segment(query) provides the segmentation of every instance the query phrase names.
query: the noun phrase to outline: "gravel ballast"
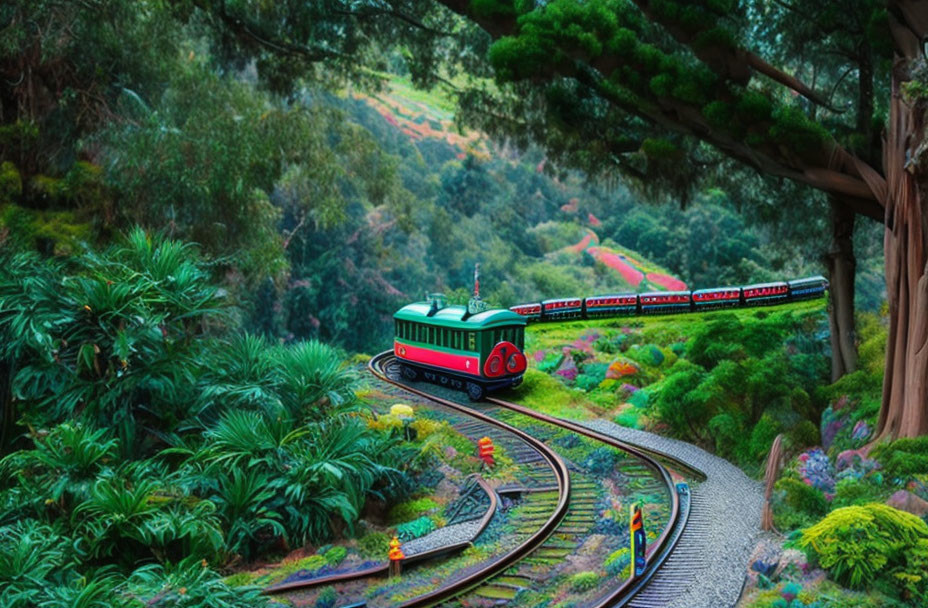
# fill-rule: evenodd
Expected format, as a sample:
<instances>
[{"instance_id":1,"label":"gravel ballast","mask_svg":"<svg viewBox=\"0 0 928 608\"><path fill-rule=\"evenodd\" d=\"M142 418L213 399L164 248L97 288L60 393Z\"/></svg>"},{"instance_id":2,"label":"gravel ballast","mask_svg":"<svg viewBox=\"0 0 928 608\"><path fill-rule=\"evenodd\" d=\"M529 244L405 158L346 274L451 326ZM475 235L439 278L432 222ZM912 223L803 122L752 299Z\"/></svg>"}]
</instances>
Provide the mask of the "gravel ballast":
<instances>
[{"instance_id":1,"label":"gravel ballast","mask_svg":"<svg viewBox=\"0 0 928 608\"><path fill-rule=\"evenodd\" d=\"M584 424L594 430L628 442L675 457L702 471L708 478L692 490L690 519L674 551L646 588L627 605L631 608L726 608L736 605L742 590L748 560L761 534L760 523L764 497L762 484L748 477L736 466L691 444L650 433L622 427L606 420L595 420Z\"/></svg>"},{"instance_id":2,"label":"gravel ballast","mask_svg":"<svg viewBox=\"0 0 928 608\"><path fill-rule=\"evenodd\" d=\"M442 527L424 536L407 542L402 545L402 549L405 555L409 556L424 552L441 547L453 545L458 543L471 541L478 532L480 525L480 520L475 520Z\"/></svg>"}]
</instances>

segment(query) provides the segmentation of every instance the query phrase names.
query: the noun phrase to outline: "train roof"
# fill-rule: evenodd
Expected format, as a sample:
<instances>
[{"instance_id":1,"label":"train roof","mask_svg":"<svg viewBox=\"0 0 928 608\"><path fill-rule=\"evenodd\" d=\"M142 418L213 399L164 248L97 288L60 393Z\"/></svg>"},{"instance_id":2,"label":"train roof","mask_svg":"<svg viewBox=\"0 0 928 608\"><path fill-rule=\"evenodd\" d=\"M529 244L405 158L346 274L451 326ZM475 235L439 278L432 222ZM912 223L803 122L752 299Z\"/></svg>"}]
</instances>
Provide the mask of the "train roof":
<instances>
[{"instance_id":1,"label":"train roof","mask_svg":"<svg viewBox=\"0 0 928 608\"><path fill-rule=\"evenodd\" d=\"M599 294L592 296L587 297L587 299L596 298L605 298L628 297L635 297L639 294L632 292L625 292L621 293L617 293Z\"/></svg>"},{"instance_id":2,"label":"train roof","mask_svg":"<svg viewBox=\"0 0 928 608\"><path fill-rule=\"evenodd\" d=\"M692 291L692 294L712 293L722 291L736 291L742 288L739 286L721 286L723 287L705 288Z\"/></svg>"},{"instance_id":3,"label":"train roof","mask_svg":"<svg viewBox=\"0 0 928 608\"><path fill-rule=\"evenodd\" d=\"M777 282L773 282L759 283L748 285L742 286L742 289L753 289L771 287L785 287L789 285L784 281L779 281Z\"/></svg>"},{"instance_id":4,"label":"train roof","mask_svg":"<svg viewBox=\"0 0 928 608\"><path fill-rule=\"evenodd\" d=\"M813 276L790 280L788 282L789 285L811 283L828 283L827 279L821 275Z\"/></svg>"},{"instance_id":5,"label":"train roof","mask_svg":"<svg viewBox=\"0 0 928 608\"><path fill-rule=\"evenodd\" d=\"M466 317L467 307L459 305L446 306L440 309L432 316L427 315L431 309L431 304L427 302L417 302L405 306L394 314L395 319L403 320L444 327L459 329L477 330L491 327L517 325L523 326L527 324L524 317L507 309L491 309Z\"/></svg>"},{"instance_id":6,"label":"train roof","mask_svg":"<svg viewBox=\"0 0 928 608\"><path fill-rule=\"evenodd\" d=\"M638 294L641 297L666 296L690 296L692 292L688 291L659 291L655 292L646 292Z\"/></svg>"}]
</instances>

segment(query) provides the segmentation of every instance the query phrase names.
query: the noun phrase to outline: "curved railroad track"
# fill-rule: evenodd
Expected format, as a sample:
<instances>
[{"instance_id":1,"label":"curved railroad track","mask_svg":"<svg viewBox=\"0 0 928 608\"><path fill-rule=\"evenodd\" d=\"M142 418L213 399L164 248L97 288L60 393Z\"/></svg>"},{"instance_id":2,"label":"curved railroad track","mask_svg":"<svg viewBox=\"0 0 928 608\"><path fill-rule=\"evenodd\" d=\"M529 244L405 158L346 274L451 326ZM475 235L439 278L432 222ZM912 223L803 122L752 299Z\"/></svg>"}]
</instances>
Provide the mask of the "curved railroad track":
<instances>
[{"instance_id":1,"label":"curved railroad track","mask_svg":"<svg viewBox=\"0 0 928 608\"><path fill-rule=\"evenodd\" d=\"M585 519L592 521L592 505L582 496L586 484L593 484L592 480L573 485L579 494L570 511L571 475L561 458L544 443L521 430L498 419L495 415L504 410L527 416L547 425L568 431L630 454L637 459L659 479L670 500L670 517L657 540L649 544L645 573L639 577L627 579L591 604L590 608L627 605L641 591L648 588L649 583L671 554L682 535L689 516L689 495L685 485L679 491L668 470L658 459L664 460L674 468L704 479L701 472L681 460L615 438L569 421L548 416L500 399L486 399L493 406L472 406L438 396L435 390L426 390L434 385L417 383L413 385L403 379L391 350L371 358L369 369L379 379L470 417L475 425L483 425L517 435L532 446L550 463L558 462L558 500L555 510L536 532L503 557L460 580L452 582L438 590L406 602L402 606L430 606L463 594L490 588L502 590L525 588L530 582L520 583L518 574L504 574L515 564L548 555L557 555L555 546L546 548L545 543L552 534L560 528L559 536L572 533L572 523Z\"/></svg>"}]
</instances>

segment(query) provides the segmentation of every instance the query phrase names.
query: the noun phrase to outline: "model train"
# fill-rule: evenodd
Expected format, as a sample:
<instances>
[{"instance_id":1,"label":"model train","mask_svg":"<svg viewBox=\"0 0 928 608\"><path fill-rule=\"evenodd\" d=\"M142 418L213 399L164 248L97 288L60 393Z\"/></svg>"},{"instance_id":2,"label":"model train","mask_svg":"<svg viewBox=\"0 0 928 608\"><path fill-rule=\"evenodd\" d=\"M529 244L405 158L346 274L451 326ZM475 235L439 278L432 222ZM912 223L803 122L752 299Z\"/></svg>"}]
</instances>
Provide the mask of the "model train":
<instances>
[{"instance_id":1,"label":"model train","mask_svg":"<svg viewBox=\"0 0 928 608\"><path fill-rule=\"evenodd\" d=\"M795 280L687 291L612 294L582 298L577 297L546 300L541 302L521 304L510 307L511 311L521 316L528 322L553 321L648 314L665 314L693 312L724 308L769 305L786 302L817 298L823 296L828 287L828 282L822 275Z\"/></svg>"},{"instance_id":2,"label":"model train","mask_svg":"<svg viewBox=\"0 0 928 608\"><path fill-rule=\"evenodd\" d=\"M588 297L561 298L514 306L509 309L489 309L479 298L479 282L475 272L475 295L467 306L447 306L442 294L430 294L425 301L407 305L395 313L394 354L399 361L402 375L409 381L424 380L466 392L472 400L480 400L490 391L520 384L526 368L524 352L524 333L527 322L686 312L734 307L766 305L822 297L829 283L821 276L790 281L689 291L613 294Z\"/></svg>"},{"instance_id":3,"label":"model train","mask_svg":"<svg viewBox=\"0 0 928 608\"><path fill-rule=\"evenodd\" d=\"M526 360L523 353L525 318L506 309L488 309L479 299L479 295L467 306L447 306L441 294L431 294L426 301L406 305L394 314L395 329L394 354L400 362L402 375L408 380L414 381L422 379L458 390L465 390L472 400L482 400L486 392L520 384L526 367Z\"/></svg>"}]
</instances>

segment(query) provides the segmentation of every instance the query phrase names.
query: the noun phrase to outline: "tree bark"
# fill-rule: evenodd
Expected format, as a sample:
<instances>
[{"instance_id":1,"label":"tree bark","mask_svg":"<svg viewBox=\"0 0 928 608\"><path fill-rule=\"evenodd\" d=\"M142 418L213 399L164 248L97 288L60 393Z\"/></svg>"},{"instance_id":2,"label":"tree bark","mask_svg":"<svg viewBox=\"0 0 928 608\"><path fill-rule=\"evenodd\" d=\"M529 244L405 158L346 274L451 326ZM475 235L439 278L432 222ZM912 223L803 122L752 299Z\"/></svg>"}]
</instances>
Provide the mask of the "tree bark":
<instances>
[{"instance_id":1,"label":"tree bark","mask_svg":"<svg viewBox=\"0 0 928 608\"><path fill-rule=\"evenodd\" d=\"M886 175L886 227L884 239L886 277L890 320L882 400L877 439L911 437L928 433L928 255L928 155L924 148L925 113L928 101L920 98L910 103L903 98L902 85L909 77L907 73L913 59L897 59L893 72L889 123L884 150L884 164Z\"/></svg>"},{"instance_id":2,"label":"tree bark","mask_svg":"<svg viewBox=\"0 0 928 608\"><path fill-rule=\"evenodd\" d=\"M826 260L829 276L831 299L828 307L831 337L832 359L831 379L833 383L843 376L856 370L858 355L857 351L854 306L856 263L853 248L853 238L855 215L846 205L832 197L831 202L832 241Z\"/></svg>"},{"instance_id":3,"label":"tree bark","mask_svg":"<svg viewBox=\"0 0 928 608\"><path fill-rule=\"evenodd\" d=\"M779 433L772 444L767 459L765 470L765 500L761 520L761 529L765 531L775 531L771 501L774 488L780 470L782 466L783 456L783 442L784 436Z\"/></svg>"}]
</instances>

